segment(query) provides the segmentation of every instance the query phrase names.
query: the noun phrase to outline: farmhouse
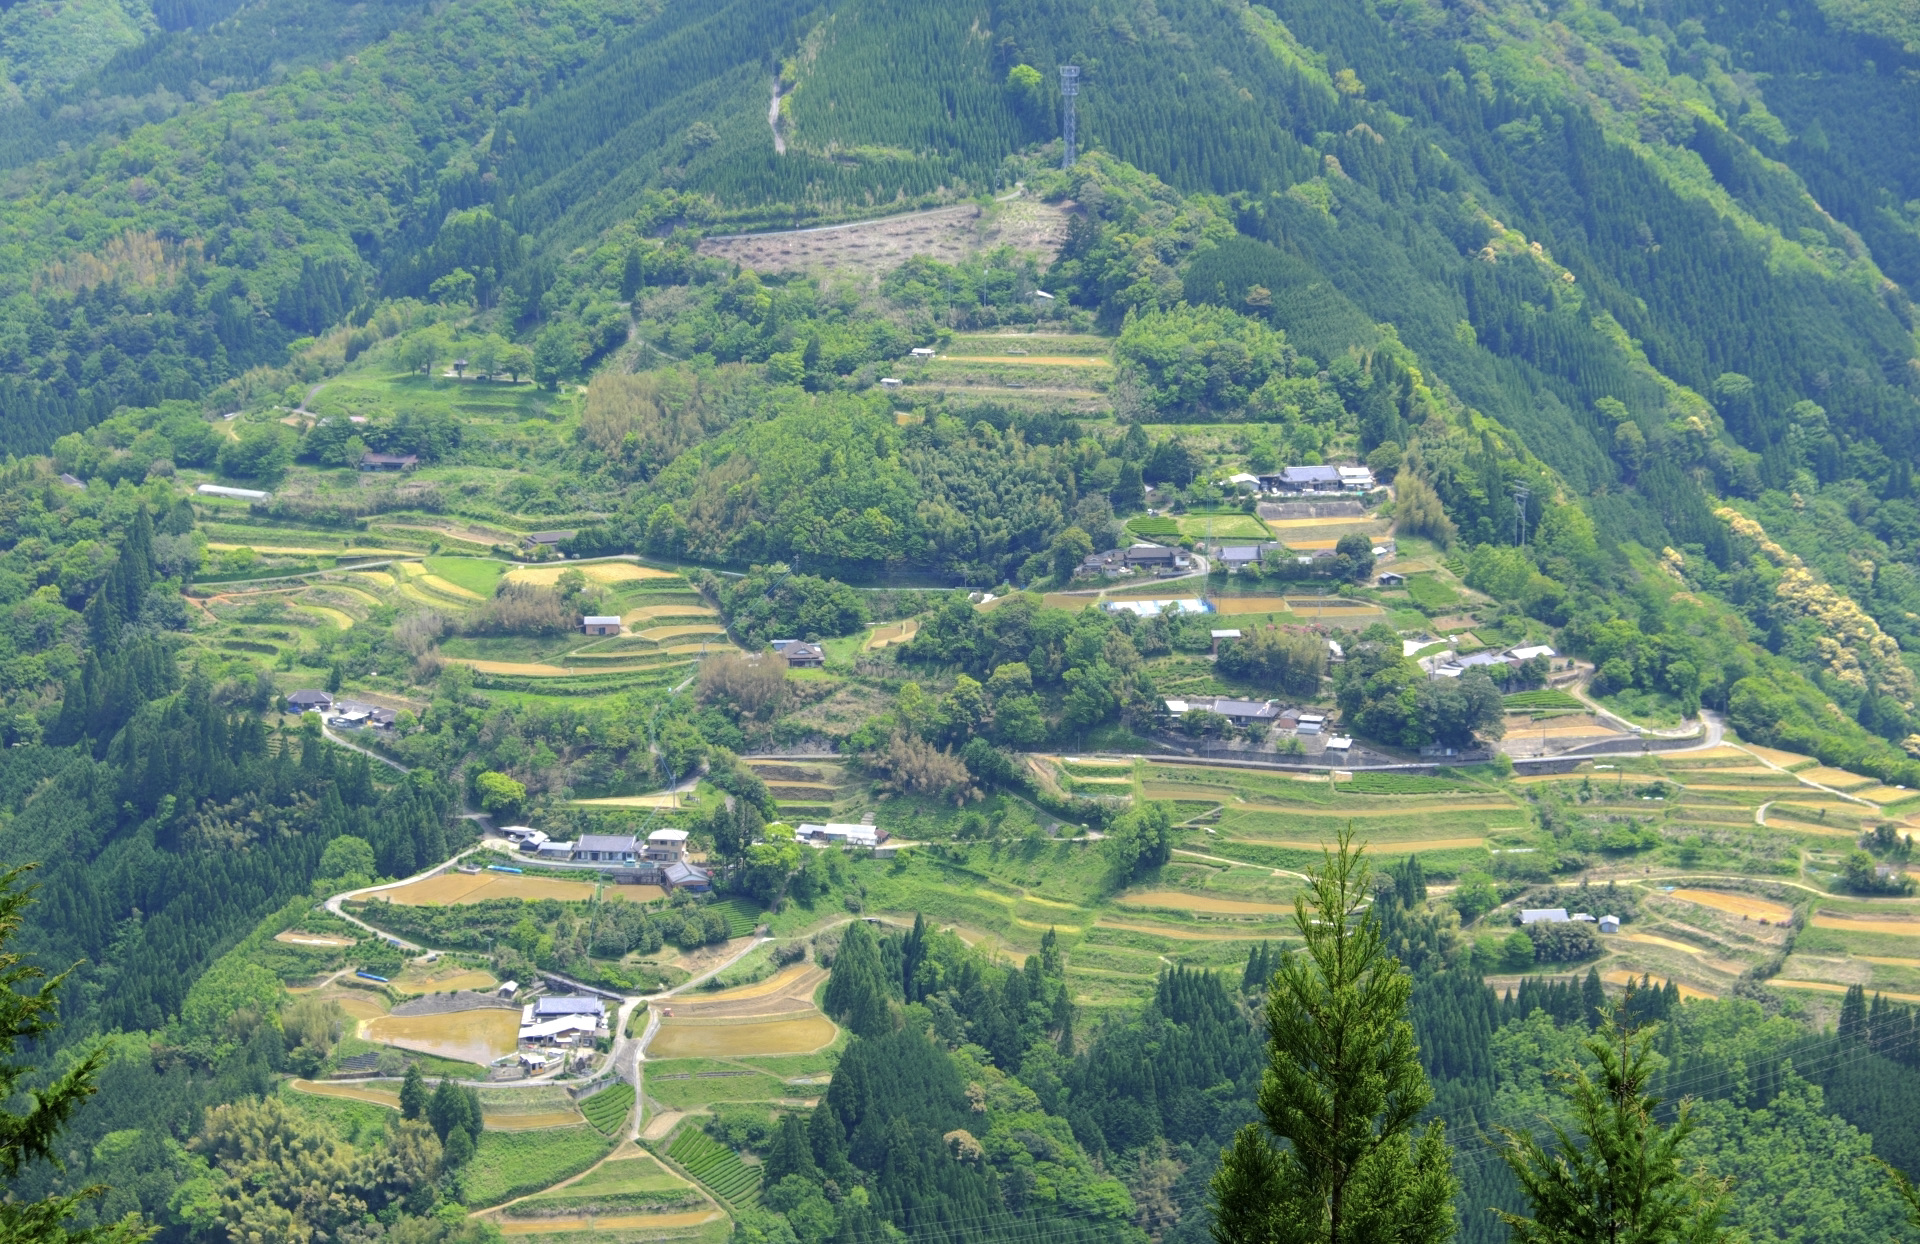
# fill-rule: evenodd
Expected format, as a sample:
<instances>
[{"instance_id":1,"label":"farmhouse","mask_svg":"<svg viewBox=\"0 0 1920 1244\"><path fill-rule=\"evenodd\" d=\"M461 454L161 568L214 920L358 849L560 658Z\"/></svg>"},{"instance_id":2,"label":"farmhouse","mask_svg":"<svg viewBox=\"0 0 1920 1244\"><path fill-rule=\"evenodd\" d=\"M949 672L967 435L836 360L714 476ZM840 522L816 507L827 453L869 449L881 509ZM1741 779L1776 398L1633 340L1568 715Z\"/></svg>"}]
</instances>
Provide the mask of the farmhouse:
<instances>
[{"instance_id":1,"label":"farmhouse","mask_svg":"<svg viewBox=\"0 0 1920 1244\"><path fill-rule=\"evenodd\" d=\"M1277 545L1225 546L1219 550L1218 555L1220 562L1229 573L1235 573L1244 568L1258 566L1266 549Z\"/></svg>"},{"instance_id":2,"label":"farmhouse","mask_svg":"<svg viewBox=\"0 0 1920 1244\"><path fill-rule=\"evenodd\" d=\"M577 841L571 859L576 862L632 865L637 860L636 839L631 835L606 835L584 834Z\"/></svg>"},{"instance_id":3,"label":"farmhouse","mask_svg":"<svg viewBox=\"0 0 1920 1244\"><path fill-rule=\"evenodd\" d=\"M1552 908L1550 909L1523 909L1520 913L1520 922L1523 926L1539 923L1570 923L1570 917L1565 908Z\"/></svg>"},{"instance_id":4,"label":"farmhouse","mask_svg":"<svg viewBox=\"0 0 1920 1244\"><path fill-rule=\"evenodd\" d=\"M1344 466L1336 468L1342 488L1351 491L1367 491L1375 485L1374 477L1370 469L1363 466Z\"/></svg>"},{"instance_id":5,"label":"farmhouse","mask_svg":"<svg viewBox=\"0 0 1920 1244\"><path fill-rule=\"evenodd\" d=\"M661 872L662 884L672 888L683 888L693 892L704 892L711 889L710 875L702 868L683 862L678 862L666 866Z\"/></svg>"},{"instance_id":6,"label":"farmhouse","mask_svg":"<svg viewBox=\"0 0 1920 1244\"><path fill-rule=\"evenodd\" d=\"M1238 629L1228 628L1211 630L1210 635L1213 650L1217 655L1222 641L1242 638L1242 631Z\"/></svg>"},{"instance_id":7,"label":"farmhouse","mask_svg":"<svg viewBox=\"0 0 1920 1244\"><path fill-rule=\"evenodd\" d=\"M298 713L329 709L333 703L332 697L328 692L308 689L292 692L286 698L287 707L291 711Z\"/></svg>"},{"instance_id":8,"label":"farmhouse","mask_svg":"<svg viewBox=\"0 0 1920 1244\"><path fill-rule=\"evenodd\" d=\"M396 471L411 471L417 468L419 460L416 454L392 454L370 451L363 454L357 468L363 471L391 472Z\"/></svg>"},{"instance_id":9,"label":"farmhouse","mask_svg":"<svg viewBox=\"0 0 1920 1244\"><path fill-rule=\"evenodd\" d=\"M1378 575L1376 581L1380 586L1387 587L1403 586L1406 581L1406 576L1400 573L1386 570Z\"/></svg>"},{"instance_id":10,"label":"farmhouse","mask_svg":"<svg viewBox=\"0 0 1920 1244\"><path fill-rule=\"evenodd\" d=\"M537 857L544 860L572 861L575 845L572 841L549 841L540 844L537 850Z\"/></svg>"},{"instance_id":11,"label":"farmhouse","mask_svg":"<svg viewBox=\"0 0 1920 1244\"><path fill-rule=\"evenodd\" d=\"M1076 575L1086 575L1117 576L1130 572L1124 552L1120 550L1110 550L1089 555L1076 569Z\"/></svg>"},{"instance_id":12,"label":"farmhouse","mask_svg":"<svg viewBox=\"0 0 1920 1244\"><path fill-rule=\"evenodd\" d=\"M1186 700L1164 700L1167 713L1179 717L1193 711L1212 712L1227 718L1236 725L1245 725L1257 722L1274 722L1280 718L1281 711L1273 701L1254 701L1221 697L1212 699Z\"/></svg>"},{"instance_id":13,"label":"farmhouse","mask_svg":"<svg viewBox=\"0 0 1920 1244\"><path fill-rule=\"evenodd\" d=\"M540 1044L567 1044L581 1037L589 1040L605 1025L605 1006L595 998L558 996L540 998L522 1006L518 1041Z\"/></svg>"},{"instance_id":14,"label":"farmhouse","mask_svg":"<svg viewBox=\"0 0 1920 1244\"><path fill-rule=\"evenodd\" d=\"M621 628L621 618L615 615L588 615L583 617L581 625L585 634L591 636L619 635Z\"/></svg>"},{"instance_id":15,"label":"farmhouse","mask_svg":"<svg viewBox=\"0 0 1920 1244\"><path fill-rule=\"evenodd\" d=\"M1224 480L1220 482L1220 486L1230 489L1244 487L1257 490L1261 484L1261 479L1258 475L1242 472L1231 475Z\"/></svg>"},{"instance_id":16,"label":"farmhouse","mask_svg":"<svg viewBox=\"0 0 1920 1244\"><path fill-rule=\"evenodd\" d=\"M659 829L649 834L642 858L648 861L663 864L685 862L687 831L676 829Z\"/></svg>"},{"instance_id":17,"label":"farmhouse","mask_svg":"<svg viewBox=\"0 0 1920 1244\"><path fill-rule=\"evenodd\" d=\"M329 718L330 724L351 728L367 727L390 730L398 719L394 710L378 706L351 701L341 700L333 705L333 713Z\"/></svg>"},{"instance_id":18,"label":"farmhouse","mask_svg":"<svg viewBox=\"0 0 1920 1244\"><path fill-rule=\"evenodd\" d=\"M866 824L832 823L821 824L803 823L798 826L797 836L813 844L831 846L875 848L888 838L888 832Z\"/></svg>"},{"instance_id":19,"label":"farmhouse","mask_svg":"<svg viewBox=\"0 0 1920 1244\"><path fill-rule=\"evenodd\" d=\"M775 653L785 659L791 668L815 668L823 666L825 662L825 651L820 645L804 641L789 639L772 640L771 645Z\"/></svg>"},{"instance_id":20,"label":"farmhouse","mask_svg":"<svg viewBox=\"0 0 1920 1244\"><path fill-rule=\"evenodd\" d=\"M1341 482L1338 470L1330 466L1291 466L1282 469L1279 473L1260 477L1262 485L1270 490L1291 493L1330 492L1341 490Z\"/></svg>"},{"instance_id":21,"label":"farmhouse","mask_svg":"<svg viewBox=\"0 0 1920 1244\"><path fill-rule=\"evenodd\" d=\"M521 544L530 548L552 548L577 534L574 530L556 530L530 533L522 538Z\"/></svg>"},{"instance_id":22,"label":"farmhouse","mask_svg":"<svg viewBox=\"0 0 1920 1244\"><path fill-rule=\"evenodd\" d=\"M1189 556L1184 550L1148 543L1138 543L1125 550L1124 557L1125 563L1129 568L1163 571L1185 568L1189 563Z\"/></svg>"}]
</instances>

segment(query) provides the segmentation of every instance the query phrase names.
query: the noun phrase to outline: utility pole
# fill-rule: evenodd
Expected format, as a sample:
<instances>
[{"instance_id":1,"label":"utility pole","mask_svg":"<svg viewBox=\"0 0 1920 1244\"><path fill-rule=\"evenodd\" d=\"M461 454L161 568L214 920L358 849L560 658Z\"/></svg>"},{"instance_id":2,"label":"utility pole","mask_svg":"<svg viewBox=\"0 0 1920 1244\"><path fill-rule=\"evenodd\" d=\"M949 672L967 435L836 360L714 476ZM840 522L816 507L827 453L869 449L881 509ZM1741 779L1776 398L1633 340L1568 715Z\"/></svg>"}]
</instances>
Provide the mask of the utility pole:
<instances>
[{"instance_id":1,"label":"utility pole","mask_svg":"<svg viewBox=\"0 0 1920 1244\"><path fill-rule=\"evenodd\" d=\"M1526 539L1527 505L1531 494L1528 485L1516 483L1512 487L1512 494L1516 504L1515 525L1515 546L1525 546Z\"/></svg>"},{"instance_id":2,"label":"utility pole","mask_svg":"<svg viewBox=\"0 0 1920 1244\"><path fill-rule=\"evenodd\" d=\"M1076 102L1078 91L1079 66L1064 65L1059 68L1063 106L1062 123L1062 134L1064 142L1063 169L1072 169L1076 159L1077 123Z\"/></svg>"}]
</instances>

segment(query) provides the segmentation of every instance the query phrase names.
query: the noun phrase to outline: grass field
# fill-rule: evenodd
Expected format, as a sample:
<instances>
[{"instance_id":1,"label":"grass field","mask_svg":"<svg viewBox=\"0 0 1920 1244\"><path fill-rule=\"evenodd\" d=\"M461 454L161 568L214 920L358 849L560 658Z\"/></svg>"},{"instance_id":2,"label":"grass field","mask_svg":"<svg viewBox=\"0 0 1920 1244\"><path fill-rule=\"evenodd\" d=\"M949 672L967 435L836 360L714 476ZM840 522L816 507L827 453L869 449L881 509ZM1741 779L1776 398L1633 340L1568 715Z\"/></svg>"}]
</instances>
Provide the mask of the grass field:
<instances>
[{"instance_id":1,"label":"grass field","mask_svg":"<svg viewBox=\"0 0 1920 1244\"><path fill-rule=\"evenodd\" d=\"M608 1151L612 1142L583 1122L575 1127L537 1131L483 1131L473 1159L462 1173L466 1205L479 1209L541 1190L590 1167Z\"/></svg>"},{"instance_id":2,"label":"grass field","mask_svg":"<svg viewBox=\"0 0 1920 1244\"><path fill-rule=\"evenodd\" d=\"M664 1168L655 1158L637 1150L623 1149L572 1182L515 1203L504 1212L508 1218L554 1217L572 1214L616 1215L690 1208L704 1204L698 1190L680 1176Z\"/></svg>"},{"instance_id":3,"label":"grass field","mask_svg":"<svg viewBox=\"0 0 1920 1244\"><path fill-rule=\"evenodd\" d=\"M761 1180L760 1169L744 1164L737 1153L694 1126L683 1126L668 1150L668 1156L724 1200L740 1206L749 1206L758 1203Z\"/></svg>"},{"instance_id":4,"label":"grass field","mask_svg":"<svg viewBox=\"0 0 1920 1244\"><path fill-rule=\"evenodd\" d=\"M1504 706L1509 711L1539 712L1561 710L1586 710L1585 703L1567 692L1553 689L1543 689L1510 694L1503 697Z\"/></svg>"}]
</instances>

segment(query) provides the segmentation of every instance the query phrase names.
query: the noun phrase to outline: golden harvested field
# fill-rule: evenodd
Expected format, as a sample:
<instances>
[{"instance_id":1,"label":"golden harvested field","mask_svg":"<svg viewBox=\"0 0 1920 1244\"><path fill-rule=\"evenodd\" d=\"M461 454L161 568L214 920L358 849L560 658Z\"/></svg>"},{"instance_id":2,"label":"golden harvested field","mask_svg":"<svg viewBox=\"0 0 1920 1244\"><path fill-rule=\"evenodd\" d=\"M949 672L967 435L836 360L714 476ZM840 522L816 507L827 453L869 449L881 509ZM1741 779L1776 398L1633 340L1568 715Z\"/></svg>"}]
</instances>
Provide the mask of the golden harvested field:
<instances>
[{"instance_id":1,"label":"golden harvested field","mask_svg":"<svg viewBox=\"0 0 1920 1244\"><path fill-rule=\"evenodd\" d=\"M679 795L672 792L662 792L657 794L582 799L570 801L577 806L621 808L638 808L672 810L680 806Z\"/></svg>"},{"instance_id":2,"label":"golden harvested field","mask_svg":"<svg viewBox=\"0 0 1920 1244\"><path fill-rule=\"evenodd\" d=\"M1730 759L1743 760L1752 758L1749 751L1745 749L1728 745L1721 745L1709 749L1689 752L1671 762L1670 767L1677 769L1687 769L1704 762Z\"/></svg>"},{"instance_id":3,"label":"golden harvested field","mask_svg":"<svg viewBox=\"0 0 1920 1244\"><path fill-rule=\"evenodd\" d=\"M1796 771L1796 776L1836 789L1850 791L1860 787L1875 785L1873 779L1856 774L1822 765Z\"/></svg>"},{"instance_id":4,"label":"golden harvested field","mask_svg":"<svg viewBox=\"0 0 1920 1244\"><path fill-rule=\"evenodd\" d=\"M1622 941L1641 944L1658 946L1697 956L1706 954L1706 950L1679 941L1645 933L1625 933L1617 935Z\"/></svg>"},{"instance_id":5,"label":"golden harvested field","mask_svg":"<svg viewBox=\"0 0 1920 1244\"><path fill-rule=\"evenodd\" d=\"M1874 785L1869 787L1849 792L1878 805L1885 806L1916 798L1920 793L1906 787L1893 787L1882 785Z\"/></svg>"},{"instance_id":6,"label":"golden harvested field","mask_svg":"<svg viewBox=\"0 0 1920 1244\"><path fill-rule=\"evenodd\" d=\"M1833 983L1775 978L1766 982L1771 985L1784 988L1843 994L1847 992L1850 986ZM1920 1002L1920 995L1887 992L1882 995L1891 1000L1906 1002ZM1876 995L1884 992L1876 990Z\"/></svg>"},{"instance_id":7,"label":"golden harvested field","mask_svg":"<svg viewBox=\"0 0 1920 1244\"><path fill-rule=\"evenodd\" d=\"M365 1102L399 1110L400 1103L397 1091L372 1088L355 1085L294 1079L289 1085L296 1090L318 1096Z\"/></svg>"},{"instance_id":8,"label":"golden harvested field","mask_svg":"<svg viewBox=\"0 0 1920 1244\"><path fill-rule=\"evenodd\" d=\"M717 617L716 611L707 606L690 603L688 604L668 604L647 606L628 611L624 616L624 621L630 624L634 622L669 617Z\"/></svg>"},{"instance_id":9,"label":"golden harvested field","mask_svg":"<svg viewBox=\"0 0 1920 1244\"><path fill-rule=\"evenodd\" d=\"M766 980L735 988L708 993L681 995L675 999L675 1008L689 1010L701 1006L790 994L802 997L810 995L813 987L826 978L826 971L816 965L802 962L790 965Z\"/></svg>"},{"instance_id":10,"label":"golden harvested field","mask_svg":"<svg viewBox=\"0 0 1920 1244\"><path fill-rule=\"evenodd\" d=\"M404 1017L388 1015L363 1023L364 1039L446 1058L484 1065L515 1052L520 1018L519 1011L491 1007L462 1012Z\"/></svg>"},{"instance_id":11,"label":"golden harvested field","mask_svg":"<svg viewBox=\"0 0 1920 1244\"><path fill-rule=\"evenodd\" d=\"M289 930L277 934L274 940L289 944L318 947L344 948L356 945L355 939L338 935L306 933Z\"/></svg>"},{"instance_id":12,"label":"golden harvested field","mask_svg":"<svg viewBox=\"0 0 1920 1244\"><path fill-rule=\"evenodd\" d=\"M393 575L384 571L359 571L354 573L358 577L382 587L389 588L394 586L395 580Z\"/></svg>"},{"instance_id":13,"label":"golden harvested field","mask_svg":"<svg viewBox=\"0 0 1920 1244\"><path fill-rule=\"evenodd\" d=\"M1846 918L1817 912L1811 921L1814 927L1846 932L1873 933L1896 936L1920 936L1920 920L1883 920Z\"/></svg>"},{"instance_id":14,"label":"golden harvested field","mask_svg":"<svg viewBox=\"0 0 1920 1244\"><path fill-rule=\"evenodd\" d=\"M1222 615L1236 615L1292 612L1291 607L1285 598L1276 596L1213 597L1216 612Z\"/></svg>"},{"instance_id":15,"label":"golden harvested field","mask_svg":"<svg viewBox=\"0 0 1920 1244\"><path fill-rule=\"evenodd\" d=\"M210 542L206 546L210 551L221 552L249 548L260 555L312 556L414 556L409 550L357 547L349 549L308 546L296 546Z\"/></svg>"},{"instance_id":16,"label":"golden harvested field","mask_svg":"<svg viewBox=\"0 0 1920 1244\"><path fill-rule=\"evenodd\" d=\"M724 627L716 622L712 623L663 626L650 628L639 633L642 638L659 642L691 635L715 635L724 633Z\"/></svg>"},{"instance_id":17,"label":"golden harvested field","mask_svg":"<svg viewBox=\"0 0 1920 1244\"><path fill-rule=\"evenodd\" d=\"M1752 744L1744 744L1735 750L1744 752L1785 768L1812 764L1814 758L1805 755ZM1713 752L1696 753L1699 756L1708 756L1727 749L1714 749Z\"/></svg>"},{"instance_id":18,"label":"golden harvested field","mask_svg":"<svg viewBox=\"0 0 1920 1244\"><path fill-rule=\"evenodd\" d=\"M344 611L326 606L307 604L301 604L293 607L301 611L319 615L340 629L350 629L354 624L354 619Z\"/></svg>"},{"instance_id":19,"label":"golden harvested field","mask_svg":"<svg viewBox=\"0 0 1920 1244\"><path fill-rule=\"evenodd\" d=\"M595 664L585 669L577 669L542 663L507 662L449 656L441 659L474 669L478 672L531 677L565 677L580 673L603 674L639 672L659 668L658 664L641 665L611 666ZM679 652L679 647L668 651Z\"/></svg>"},{"instance_id":20,"label":"golden harvested field","mask_svg":"<svg viewBox=\"0 0 1920 1244\"><path fill-rule=\"evenodd\" d=\"M1219 914L1240 915L1275 915L1290 914L1293 908L1278 904L1220 897L1214 895L1178 890L1161 889L1120 896L1116 901L1124 905L1155 907Z\"/></svg>"},{"instance_id":21,"label":"golden harvested field","mask_svg":"<svg viewBox=\"0 0 1920 1244\"><path fill-rule=\"evenodd\" d=\"M344 1013L355 1020L370 1020L385 1015L389 1009L384 998L364 990L346 988L326 996L339 1005Z\"/></svg>"},{"instance_id":22,"label":"golden harvested field","mask_svg":"<svg viewBox=\"0 0 1920 1244\"><path fill-rule=\"evenodd\" d=\"M1247 932L1207 931L1171 926L1160 926L1132 923L1102 918L1097 923L1097 927L1117 929L1183 941L1222 941L1243 940L1256 935Z\"/></svg>"},{"instance_id":23,"label":"golden harvested field","mask_svg":"<svg viewBox=\"0 0 1920 1244\"><path fill-rule=\"evenodd\" d=\"M1368 836L1361 839L1361 846L1374 846L1395 851L1434 851L1466 849L1482 846L1485 841L1484 836L1431 839L1395 840ZM1249 845L1274 846L1298 850L1319 851L1330 846L1326 841L1281 840L1273 839L1228 839L1227 844L1244 841Z\"/></svg>"},{"instance_id":24,"label":"golden harvested field","mask_svg":"<svg viewBox=\"0 0 1920 1244\"><path fill-rule=\"evenodd\" d=\"M513 1237L589 1231L662 1230L692 1227L721 1220L725 1215L716 1209L662 1214L627 1214L499 1220L498 1224L503 1235Z\"/></svg>"},{"instance_id":25,"label":"golden harvested field","mask_svg":"<svg viewBox=\"0 0 1920 1244\"><path fill-rule=\"evenodd\" d=\"M1855 955L1851 957L1864 961L1880 965L1902 967L1920 967L1920 959L1912 958L1878 956L1864 955Z\"/></svg>"},{"instance_id":26,"label":"golden harvested field","mask_svg":"<svg viewBox=\"0 0 1920 1244\"><path fill-rule=\"evenodd\" d=\"M516 583L551 586L557 582L561 574L571 569L578 569L590 580L598 583L609 584L648 579L678 578L677 573L629 562L602 562L582 564L549 564L515 567L504 576L507 581Z\"/></svg>"},{"instance_id":27,"label":"golden harvested field","mask_svg":"<svg viewBox=\"0 0 1920 1244\"><path fill-rule=\"evenodd\" d=\"M522 1131L575 1126L587 1121L578 1110L549 1110L507 1113L483 1112L483 1123L486 1130L503 1131Z\"/></svg>"},{"instance_id":28,"label":"golden harvested field","mask_svg":"<svg viewBox=\"0 0 1920 1244\"><path fill-rule=\"evenodd\" d=\"M1732 914L1781 923L1791 918L1791 909L1785 905L1740 894L1701 889L1676 889L1669 897L1704 906Z\"/></svg>"},{"instance_id":29,"label":"golden harvested field","mask_svg":"<svg viewBox=\"0 0 1920 1244\"><path fill-rule=\"evenodd\" d=\"M908 619L904 621L876 626L865 646L867 650L877 650L896 643L904 643L914 638L918 629L918 619Z\"/></svg>"},{"instance_id":30,"label":"golden harvested field","mask_svg":"<svg viewBox=\"0 0 1920 1244\"><path fill-rule=\"evenodd\" d=\"M1644 974L1636 974L1622 970L1613 970L1604 974L1602 979L1609 983L1622 986L1638 983ZM1683 983L1675 982L1683 1000L1703 999L1708 1000L1716 999L1718 995ZM1662 986L1668 982L1659 981Z\"/></svg>"},{"instance_id":31,"label":"golden harvested field","mask_svg":"<svg viewBox=\"0 0 1920 1244\"><path fill-rule=\"evenodd\" d=\"M587 901L593 897L595 883L489 872L470 874L444 873L383 892L380 896L401 905L418 906L462 904L497 898L543 899L552 898L564 901Z\"/></svg>"},{"instance_id":32,"label":"golden harvested field","mask_svg":"<svg viewBox=\"0 0 1920 1244\"><path fill-rule=\"evenodd\" d=\"M677 1018L664 1019L647 1052L651 1058L700 1057L740 1057L808 1053L832 1043L838 1031L828 1018L816 1012L805 1016L752 1022L733 1020L690 1021Z\"/></svg>"},{"instance_id":33,"label":"golden harvested field","mask_svg":"<svg viewBox=\"0 0 1920 1244\"><path fill-rule=\"evenodd\" d=\"M474 970L436 977L408 970L391 982L396 990L403 993L418 994L464 990L475 991L490 991L500 982L489 972Z\"/></svg>"}]
</instances>

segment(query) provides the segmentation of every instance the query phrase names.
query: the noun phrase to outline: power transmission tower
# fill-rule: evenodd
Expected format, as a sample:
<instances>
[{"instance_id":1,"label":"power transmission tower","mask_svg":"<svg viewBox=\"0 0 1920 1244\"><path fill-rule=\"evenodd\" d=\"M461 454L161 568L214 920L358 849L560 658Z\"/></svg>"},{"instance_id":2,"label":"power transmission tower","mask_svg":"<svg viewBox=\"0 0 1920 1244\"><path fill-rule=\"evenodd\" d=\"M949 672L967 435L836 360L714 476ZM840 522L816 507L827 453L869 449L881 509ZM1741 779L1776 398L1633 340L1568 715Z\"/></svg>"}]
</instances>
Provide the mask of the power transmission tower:
<instances>
[{"instance_id":1,"label":"power transmission tower","mask_svg":"<svg viewBox=\"0 0 1920 1244\"><path fill-rule=\"evenodd\" d=\"M1076 101L1079 90L1078 84L1079 66L1064 65L1059 68L1063 101L1062 133L1064 142L1063 169L1069 169L1075 164L1077 131Z\"/></svg>"},{"instance_id":2,"label":"power transmission tower","mask_svg":"<svg viewBox=\"0 0 1920 1244\"><path fill-rule=\"evenodd\" d=\"M1530 488L1523 484L1514 484L1511 489L1516 505L1515 526L1516 536L1515 542L1517 546L1525 546L1526 539L1527 504L1530 498Z\"/></svg>"}]
</instances>

